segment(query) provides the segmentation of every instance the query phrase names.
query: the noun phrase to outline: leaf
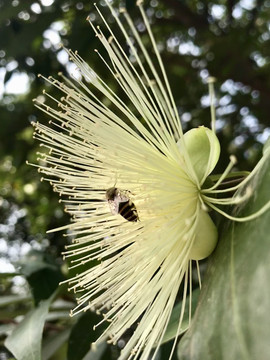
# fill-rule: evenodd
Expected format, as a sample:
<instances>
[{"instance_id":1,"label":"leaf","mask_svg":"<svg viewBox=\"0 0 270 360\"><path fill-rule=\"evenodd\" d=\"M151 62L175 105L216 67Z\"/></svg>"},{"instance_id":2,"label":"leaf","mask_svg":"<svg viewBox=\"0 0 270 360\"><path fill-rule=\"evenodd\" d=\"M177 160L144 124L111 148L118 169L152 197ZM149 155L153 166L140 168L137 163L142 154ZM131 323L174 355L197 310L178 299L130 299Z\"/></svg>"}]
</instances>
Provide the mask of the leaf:
<instances>
[{"instance_id":1,"label":"leaf","mask_svg":"<svg viewBox=\"0 0 270 360\"><path fill-rule=\"evenodd\" d=\"M8 324L0 325L0 336L5 335L7 335L12 332L12 331L15 327L15 324L11 323Z\"/></svg>"},{"instance_id":2,"label":"leaf","mask_svg":"<svg viewBox=\"0 0 270 360\"><path fill-rule=\"evenodd\" d=\"M97 349L92 349L84 356L82 360L100 360L102 359L104 354L108 347L107 343L105 342L102 343L97 345L96 348Z\"/></svg>"},{"instance_id":3,"label":"leaf","mask_svg":"<svg viewBox=\"0 0 270 360\"><path fill-rule=\"evenodd\" d=\"M31 289L36 304L41 300L47 299L58 288L59 284L64 278L59 268L56 264L55 259L51 256L38 251L32 251L20 262L21 266L21 273L26 277Z\"/></svg>"},{"instance_id":4,"label":"leaf","mask_svg":"<svg viewBox=\"0 0 270 360\"><path fill-rule=\"evenodd\" d=\"M31 300L32 298L31 296L27 295L8 295L6 296L2 296L0 299L0 307L3 307L12 304L20 302L26 302Z\"/></svg>"},{"instance_id":5,"label":"leaf","mask_svg":"<svg viewBox=\"0 0 270 360\"><path fill-rule=\"evenodd\" d=\"M70 313L67 311L52 311L47 315L46 320L49 321L53 321L66 319L70 319Z\"/></svg>"},{"instance_id":6,"label":"leaf","mask_svg":"<svg viewBox=\"0 0 270 360\"><path fill-rule=\"evenodd\" d=\"M18 263L21 267L21 271L24 276L29 277L35 273L42 270L47 269L56 270L57 268L53 261L52 257L48 256L50 255L45 254L41 251L32 250Z\"/></svg>"},{"instance_id":7,"label":"leaf","mask_svg":"<svg viewBox=\"0 0 270 360\"><path fill-rule=\"evenodd\" d=\"M172 312L170 320L162 341L162 343L164 343L174 338L176 334L179 322L180 315L182 302L175 306ZM179 335L183 334L187 329L189 325L189 297L187 297L185 306L185 310L180 332ZM194 313L200 292L200 291L201 290L197 289L193 291L192 296L192 314Z\"/></svg>"},{"instance_id":8,"label":"leaf","mask_svg":"<svg viewBox=\"0 0 270 360\"><path fill-rule=\"evenodd\" d=\"M266 155L268 151L269 153L270 149L270 136L269 136L265 143L263 147L263 154Z\"/></svg>"},{"instance_id":9,"label":"leaf","mask_svg":"<svg viewBox=\"0 0 270 360\"><path fill-rule=\"evenodd\" d=\"M54 334L47 339L46 340L42 349L42 360L49 360L54 353L59 349L68 338L70 334L71 330L71 328L68 328L62 331L57 334Z\"/></svg>"},{"instance_id":10,"label":"leaf","mask_svg":"<svg viewBox=\"0 0 270 360\"><path fill-rule=\"evenodd\" d=\"M79 318L77 322L73 327L69 340L68 354L67 359L70 360L80 360L84 358L91 350L91 345L98 337L102 331L102 327L98 327L95 331L93 327L102 320L102 317L95 314L95 313L88 311Z\"/></svg>"},{"instance_id":11,"label":"leaf","mask_svg":"<svg viewBox=\"0 0 270 360\"><path fill-rule=\"evenodd\" d=\"M168 342L164 344L163 343L159 350L157 356L155 360L168 360L170 357L172 349L174 344L174 340L172 340ZM174 351L170 360L178 360L177 356L176 351Z\"/></svg>"},{"instance_id":12,"label":"leaf","mask_svg":"<svg viewBox=\"0 0 270 360\"><path fill-rule=\"evenodd\" d=\"M269 284L270 272L270 253L269 249L270 239L269 227L270 219L270 211L268 211L255 220L243 223L227 222L216 250L212 256L204 282L198 305L189 330L181 339L178 349L178 359L206 360L236 360L269 359L270 349L269 335L270 331L269 315L270 311L270 288ZM246 216L260 209L269 199L270 167L270 158L253 181L253 193L252 197L245 206L238 210L237 216Z\"/></svg>"},{"instance_id":13,"label":"leaf","mask_svg":"<svg viewBox=\"0 0 270 360\"><path fill-rule=\"evenodd\" d=\"M15 356L16 360L41 360L41 342L43 329L46 317L48 313L51 302L54 296L54 295L45 301L41 301L38 307L26 314L24 318L9 336L5 339L5 345L10 352Z\"/></svg>"},{"instance_id":14,"label":"leaf","mask_svg":"<svg viewBox=\"0 0 270 360\"><path fill-rule=\"evenodd\" d=\"M126 0L125 3L126 3L126 7L127 11L131 11L136 5L136 0Z\"/></svg>"}]
</instances>

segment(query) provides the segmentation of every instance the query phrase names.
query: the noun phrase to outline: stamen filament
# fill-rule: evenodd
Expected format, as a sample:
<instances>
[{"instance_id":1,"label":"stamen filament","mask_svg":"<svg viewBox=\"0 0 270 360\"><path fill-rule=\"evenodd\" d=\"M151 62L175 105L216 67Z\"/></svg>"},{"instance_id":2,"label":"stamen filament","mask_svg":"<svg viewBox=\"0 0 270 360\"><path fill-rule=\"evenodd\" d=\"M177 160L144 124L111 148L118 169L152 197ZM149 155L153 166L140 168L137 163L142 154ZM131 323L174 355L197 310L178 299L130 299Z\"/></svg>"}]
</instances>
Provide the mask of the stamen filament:
<instances>
[{"instance_id":1,"label":"stamen filament","mask_svg":"<svg viewBox=\"0 0 270 360\"><path fill-rule=\"evenodd\" d=\"M233 221L240 222L245 222L254 220L265 213L269 208L270 210L270 201L268 201L264 206L257 211L252 214L248 216L242 217L235 217L230 215L218 208L216 206L209 202L207 202L208 206L212 208L219 213L229 219Z\"/></svg>"}]
</instances>

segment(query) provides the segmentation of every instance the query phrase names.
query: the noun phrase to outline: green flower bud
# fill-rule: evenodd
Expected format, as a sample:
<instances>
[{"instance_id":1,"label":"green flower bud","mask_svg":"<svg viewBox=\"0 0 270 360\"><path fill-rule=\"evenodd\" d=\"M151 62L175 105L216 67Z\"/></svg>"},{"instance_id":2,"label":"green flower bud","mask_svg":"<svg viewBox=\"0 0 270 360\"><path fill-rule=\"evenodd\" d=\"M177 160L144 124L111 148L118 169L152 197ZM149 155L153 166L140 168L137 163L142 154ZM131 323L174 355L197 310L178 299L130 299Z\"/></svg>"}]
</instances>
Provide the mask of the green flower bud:
<instances>
[{"instance_id":1,"label":"green flower bud","mask_svg":"<svg viewBox=\"0 0 270 360\"><path fill-rule=\"evenodd\" d=\"M193 260L199 260L203 259L207 257L212 253L216 246L218 238L218 232L216 227L209 215L205 210L201 209L199 215L198 222L195 231L195 238L190 254L190 258Z\"/></svg>"},{"instance_id":2,"label":"green flower bud","mask_svg":"<svg viewBox=\"0 0 270 360\"><path fill-rule=\"evenodd\" d=\"M190 130L184 134L183 138L178 143L179 149L183 154L183 141L186 148L193 168L195 172L200 183L204 182L207 176L212 172L216 165L220 155L220 144L218 139L214 132L208 128L202 126L197 128Z\"/></svg>"}]
</instances>

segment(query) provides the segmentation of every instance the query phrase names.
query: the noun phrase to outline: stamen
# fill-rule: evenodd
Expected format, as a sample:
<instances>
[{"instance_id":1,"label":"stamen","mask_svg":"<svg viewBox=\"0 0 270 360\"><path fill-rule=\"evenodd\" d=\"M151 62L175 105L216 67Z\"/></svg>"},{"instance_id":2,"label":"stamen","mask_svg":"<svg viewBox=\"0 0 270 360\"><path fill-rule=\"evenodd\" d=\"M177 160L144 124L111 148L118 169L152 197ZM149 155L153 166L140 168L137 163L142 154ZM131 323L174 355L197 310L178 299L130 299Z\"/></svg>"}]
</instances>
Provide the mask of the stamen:
<instances>
[{"instance_id":1,"label":"stamen","mask_svg":"<svg viewBox=\"0 0 270 360\"><path fill-rule=\"evenodd\" d=\"M191 322L192 306L192 260L190 260L189 263L189 296L190 294L189 299L189 326Z\"/></svg>"},{"instance_id":2,"label":"stamen","mask_svg":"<svg viewBox=\"0 0 270 360\"><path fill-rule=\"evenodd\" d=\"M242 203L251 197L252 191L251 187L247 187L247 188L244 194L242 195L238 195L234 197L226 198L218 199L220 198L214 198L203 195L202 198L206 203L210 202L215 204L226 205L235 205L241 203Z\"/></svg>"},{"instance_id":3,"label":"stamen","mask_svg":"<svg viewBox=\"0 0 270 360\"><path fill-rule=\"evenodd\" d=\"M171 360L177 343L178 337L178 336L180 333L183 320L184 313L186 301L187 292L188 276L188 268L187 271L185 273L184 283L183 296L181 309L180 318L179 320L175 338L174 341L170 355L169 360Z\"/></svg>"},{"instance_id":4,"label":"stamen","mask_svg":"<svg viewBox=\"0 0 270 360\"><path fill-rule=\"evenodd\" d=\"M236 156L232 155L230 157L230 162L229 164L223 173L220 177L218 181L211 187L206 189L202 189L201 192L204 193L210 193L217 188L226 177L229 173L233 167L237 162Z\"/></svg>"},{"instance_id":5,"label":"stamen","mask_svg":"<svg viewBox=\"0 0 270 360\"><path fill-rule=\"evenodd\" d=\"M199 287L201 290L201 278L199 265L199 261L197 259L196 261L197 273L198 277Z\"/></svg>"},{"instance_id":6,"label":"stamen","mask_svg":"<svg viewBox=\"0 0 270 360\"><path fill-rule=\"evenodd\" d=\"M209 88L210 103L211 117L211 127L212 131L216 132L216 121L215 104L215 96L214 85L213 85L216 81L217 80L213 77L209 77L207 80Z\"/></svg>"},{"instance_id":7,"label":"stamen","mask_svg":"<svg viewBox=\"0 0 270 360\"><path fill-rule=\"evenodd\" d=\"M233 221L240 222L244 222L251 221L257 218L262 215L269 209L270 209L270 199L264 206L257 211L252 214L248 216L242 217L236 217L232 216L221 210L214 205L212 203L208 202L208 206L212 208L219 213L229 219Z\"/></svg>"}]
</instances>

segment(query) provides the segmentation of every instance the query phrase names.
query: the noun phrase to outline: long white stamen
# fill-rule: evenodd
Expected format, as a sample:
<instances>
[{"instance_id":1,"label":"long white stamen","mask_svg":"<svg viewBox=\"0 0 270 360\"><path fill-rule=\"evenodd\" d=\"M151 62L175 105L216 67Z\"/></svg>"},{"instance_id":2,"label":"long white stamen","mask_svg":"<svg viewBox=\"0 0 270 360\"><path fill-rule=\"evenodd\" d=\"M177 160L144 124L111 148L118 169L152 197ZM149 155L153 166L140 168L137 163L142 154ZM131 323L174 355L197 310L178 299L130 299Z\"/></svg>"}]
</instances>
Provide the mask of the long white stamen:
<instances>
[{"instance_id":1,"label":"long white stamen","mask_svg":"<svg viewBox=\"0 0 270 360\"><path fill-rule=\"evenodd\" d=\"M236 163L236 157L232 155L231 157L230 155L230 162L227 167L218 180L212 187L205 189L202 190L202 193L209 193L216 189L226 177L229 173L233 167Z\"/></svg>"},{"instance_id":2,"label":"long white stamen","mask_svg":"<svg viewBox=\"0 0 270 360\"><path fill-rule=\"evenodd\" d=\"M265 213L269 208L270 210L270 201L268 201L264 206L257 211L252 214L248 216L242 217L235 217L230 215L216 207L212 202L207 202L208 206L212 208L219 213L229 219L233 221L240 222L245 222L254 220Z\"/></svg>"},{"instance_id":3,"label":"long white stamen","mask_svg":"<svg viewBox=\"0 0 270 360\"><path fill-rule=\"evenodd\" d=\"M198 275L199 288L201 289L201 277L200 272L199 263L196 259L197 276Z\"/></svg>"},{"instance_id":4,"label":"long white stamen","mask_svg":"<svg viewBox=\"0 0 270 360\"><path fill-rule=\"evenodd\" d=\"M208 82L209 90L210 102L211 120L211 128L213 132L216 132L216 121L215 104L215 96L214 85L213 85L216 80L214 77L209 77L207 81Z\"/></svg>"},{"instance_id":5,"label":"long white stamen","mask_svg":"<svg viewBox=\"0 0 270 360\"><path fill-rule=\"evenodd\" d=\"M264 166L265 162L268 160L268 156L264 155L261 159L257 164L251 173L250 173L238 184L234 186L226 188L227 189L215 189L211 190L211 187L208 192L208 189L202 189L201 192L203 193L207 193L220 194L228 192L234 192L240 188L244 188L258 173L260 169ZM224 176L223 179L225 178Z\"/></svg>"}]
</instances>

